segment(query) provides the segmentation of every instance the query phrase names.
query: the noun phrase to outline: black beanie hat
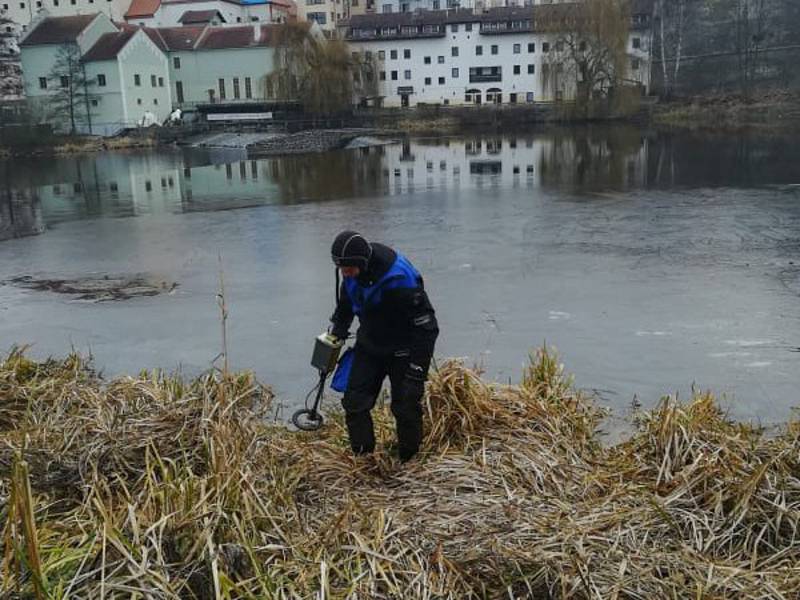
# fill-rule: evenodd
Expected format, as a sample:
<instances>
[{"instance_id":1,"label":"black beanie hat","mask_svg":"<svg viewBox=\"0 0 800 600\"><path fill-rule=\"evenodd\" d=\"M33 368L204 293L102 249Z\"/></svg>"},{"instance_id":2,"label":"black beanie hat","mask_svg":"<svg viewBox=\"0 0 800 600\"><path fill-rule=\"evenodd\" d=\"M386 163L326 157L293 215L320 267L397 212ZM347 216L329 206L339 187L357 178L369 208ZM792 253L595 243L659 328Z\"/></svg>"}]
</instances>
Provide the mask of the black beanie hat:
<instances>
[{"instance_id":1,"label":"black beanie hat","mask_svg":"<svg viewBox=\"0 0 800 600\"><path fill-rule=\"evenodd\" d=\"M338 266L356 266L366 271L372 252L372 248L369 242L359 233L352 231L344 231L337 235L332 245L331 253L334 264Z\"/></svg>"}]
</instances>

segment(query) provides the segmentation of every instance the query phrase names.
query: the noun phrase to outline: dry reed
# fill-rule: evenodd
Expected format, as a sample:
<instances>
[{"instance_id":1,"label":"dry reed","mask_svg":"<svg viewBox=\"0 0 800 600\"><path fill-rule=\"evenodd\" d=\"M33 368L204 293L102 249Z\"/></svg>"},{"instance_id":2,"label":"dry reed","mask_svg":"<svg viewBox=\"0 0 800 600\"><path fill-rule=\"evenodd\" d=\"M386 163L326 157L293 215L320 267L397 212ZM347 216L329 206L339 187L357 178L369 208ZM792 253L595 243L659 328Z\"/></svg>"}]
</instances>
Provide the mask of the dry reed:
<instances>
[{"instance_id":1,"label":"dry reed","mask_svg":"<svg viewBox=\"0 0 800 600\"><path fill-rule=\"evenodd\" d=\"M770 438L754 427L727 421L710 395L699 395L686 405L666 397L653 411L638 415L635 433L614 447L603 447L598 429L604 413L574 389L554 355L544 348L536 353L518 386L489 385L457 361L447 362L431 375L425 402L426 437L420 458L402 466L390 454L394 431L390 411L382 405L375 412L380 451L370 458L351 457L340 413L331 415L327 426L315 434L296 434L266 419L271 393L248 374L211 373L190 382L154 371L104 382L79 355L37 363L15 349L0 364L0 520L3 597L135 598L796 598L800 596L800 426L794 421Z\"/></svg>"}]
</instances>

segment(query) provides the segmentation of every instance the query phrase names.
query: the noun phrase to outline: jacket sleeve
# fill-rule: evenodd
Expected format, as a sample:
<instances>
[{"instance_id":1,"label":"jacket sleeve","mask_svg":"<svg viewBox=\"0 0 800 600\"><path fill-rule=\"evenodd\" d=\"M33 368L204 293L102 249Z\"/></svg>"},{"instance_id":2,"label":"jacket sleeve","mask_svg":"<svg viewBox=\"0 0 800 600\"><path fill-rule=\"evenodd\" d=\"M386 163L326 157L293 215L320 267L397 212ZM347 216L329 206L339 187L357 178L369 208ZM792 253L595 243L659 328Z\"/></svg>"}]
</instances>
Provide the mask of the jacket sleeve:
<instances>
[{"instance_id":1,"label":"jacket sleeve","mask_svg":"<svg viewBox=\"0 0 800 600\"><path fill-rule=\"evenodd\" d=\"M339 292L339 299L335 310L330 319L332 325L331 334L338 338L343 340L347 338L351 324L354 318L351 301L342 282Z\"/></svg>"},{"instance_id":2,"label":"jacket sleeve","mask_svg":"<svg viewBox=\"0 0 800 600\"><path fill-rule=\"evenodd\" d=\"M404 305L407 320L411 333L408 377L425 380L433 355L435 342L439 332L438 324L435 316L435 312L423 287L421 287L410 290L404 296Z\"/></svg>"}]
</instances>

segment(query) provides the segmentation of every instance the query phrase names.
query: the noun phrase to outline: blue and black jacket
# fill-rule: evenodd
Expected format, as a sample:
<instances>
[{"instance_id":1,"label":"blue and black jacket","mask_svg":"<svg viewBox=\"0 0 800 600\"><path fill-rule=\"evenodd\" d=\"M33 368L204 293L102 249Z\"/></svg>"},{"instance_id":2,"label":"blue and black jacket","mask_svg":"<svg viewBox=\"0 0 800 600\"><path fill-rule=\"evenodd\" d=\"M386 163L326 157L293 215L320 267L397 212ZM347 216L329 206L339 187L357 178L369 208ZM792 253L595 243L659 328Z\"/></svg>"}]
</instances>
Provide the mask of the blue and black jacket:
<instances>
[{"instance_id":1,"label":"blue and black jacket","mask_svg":"<svg viewBox=\"0 0 800 600\"><path fill-rule=\"evenodd\" d=\"M332 334L342 339L346 337L355 315L359 317L359 328L357 334L357 344L368 352L383 356L408 356L410 362L419 365L428 365L439 330L434 310L425 291L423 279L408 259L383 244L373 243L368 268L357 278L345 278L340 287L337 307L331 319L333 325Z\"/></svg>"}]
</instances>

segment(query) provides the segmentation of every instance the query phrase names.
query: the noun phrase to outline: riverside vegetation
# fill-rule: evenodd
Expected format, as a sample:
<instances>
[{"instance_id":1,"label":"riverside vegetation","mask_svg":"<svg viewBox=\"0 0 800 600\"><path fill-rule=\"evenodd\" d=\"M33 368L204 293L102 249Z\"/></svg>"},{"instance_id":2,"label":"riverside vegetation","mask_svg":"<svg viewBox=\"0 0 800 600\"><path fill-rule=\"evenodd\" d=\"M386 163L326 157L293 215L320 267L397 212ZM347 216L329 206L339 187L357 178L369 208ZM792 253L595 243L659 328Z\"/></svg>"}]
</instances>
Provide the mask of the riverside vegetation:
<instances>
[{"instance_id":1,"label":"riverside vegetation","mask_svg":"<svg viewBox=\"0 0 800 600\"><path fill-rule=\"evenodd\" d=\"M599 426L605 413L573 387L553 352L537 350L518 385L489 384L459 362L446 361L431 373L424 402L426 435L421 456L404 466L392 458L393 422L385 404L375 409L380 450L373 458L353 459L340 415L333 413L325 427L315 434L298 434L269 419L272 394L248 373L211 372L190 382L155 371L106 381L78 354L37 363L16 349L0 361L0 522L2 597L73 598L797 598L800 593L800 423L792 421L771 437L751 425L729 421L710 394L699 394L685 405L666 397L651 411L637 414L633 434L614 446L603 446Z\"/></svg>"}]
</instances>

